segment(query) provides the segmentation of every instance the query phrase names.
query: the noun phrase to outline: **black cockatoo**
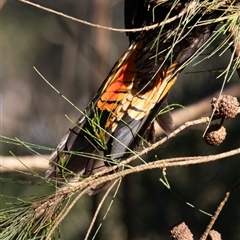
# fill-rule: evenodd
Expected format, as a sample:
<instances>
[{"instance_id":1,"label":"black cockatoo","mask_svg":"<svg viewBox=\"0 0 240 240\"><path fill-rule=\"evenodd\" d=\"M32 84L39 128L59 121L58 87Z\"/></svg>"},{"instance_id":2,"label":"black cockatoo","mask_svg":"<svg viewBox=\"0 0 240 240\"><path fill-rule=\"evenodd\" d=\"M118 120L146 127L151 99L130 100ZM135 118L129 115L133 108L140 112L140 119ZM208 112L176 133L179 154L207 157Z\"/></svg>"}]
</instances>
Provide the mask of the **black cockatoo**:
<instances>
[{"instance_id":1,"label":"black cockatoo","mask_svg":"<svg viewBox=\"0 0 240 240\"><path fill-rule=\"evenodd\" d=\"M166 96L176 80L178 74L188 63L190 59L204 44L210 37L217 23L198 24L202 21L216 18L216 13L200 11L198 13L188 12L189 1L125 0L125 25L127 29L142 28L156 24L155 28L128 33L130 44L128 49L116 63L94 97L89 104L83 114L62 139L50 158L50 166L46 173L46 178L59 179L68 179L74 176L85 177L101 171L113 164L125 159L138 144L141 139L147 139L146 132L151 132L151 125L156 118L160 125L167 134L172 130L172 121L169 114L158 115L159 111L166 106ZM100 185L88 193L93 194L99 191L104 186Z\"/></svg>"}]
</instances>

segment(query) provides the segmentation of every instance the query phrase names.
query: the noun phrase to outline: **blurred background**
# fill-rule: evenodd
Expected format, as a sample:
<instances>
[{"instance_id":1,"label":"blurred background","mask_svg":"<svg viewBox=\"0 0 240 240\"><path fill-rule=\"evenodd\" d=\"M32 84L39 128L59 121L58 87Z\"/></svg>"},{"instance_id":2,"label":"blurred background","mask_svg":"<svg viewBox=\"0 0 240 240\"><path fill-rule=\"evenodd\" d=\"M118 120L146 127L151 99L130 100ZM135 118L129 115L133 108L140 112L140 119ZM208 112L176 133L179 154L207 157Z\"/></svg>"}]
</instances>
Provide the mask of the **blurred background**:
<instances>
[{"instance_id":1,"label":"blurred background","mask_svg":"<svg viewBox=\"0 0 240 240\"><path fill-rule=\"evenodd\" d=\"M1 1L1 88L0 92L1 118L1 135L44 146L54 148L65 133L72 124L65 116L76 120L80 113L45 83L32 67L36 67L49 82L79 108L83 110L94 95L113 65L127 48L128 40L125 34L87 26L14 0ZM240 165L239 156L205 164L167 169L167 177L174 193L167 189L159 180L162 175L161 170L155 170L129 176L124 178L114 203L96 239L120 239L124 240L169 239L168 228L179 221L185 221L195 236L199 238L211 218L187 205L186 201L212 214L225 194L240 177ZM193 105L210 96L217 97L216 93L221 87L224 78L218 76L227 65L230 57L230 51L226 51L222 56L218 53L198 64L193 63L181 73L180 77L169 95L169 103L177 103L186 106ZM227 140L218 147L209 147L201 138L206 126L192 127L162 146L147 158L148 161L162 158L216 154L239 147L240 141L239 123L240 116L224 124L227 129ZM38 4L73 17L109 27L124 28L123 10L124 4L122 0L60 0L56 1L44 0L34 1ZM80 200L61 225L62 239L84 239L87 230L94 212L104 192L92 197L87 196ZM238 190L225 206L214 227L218 231L222 234L222 239L240 239L240 194ZM52 192L48 187L40 187L2 182L0 186L0 192L4 195L19 197ZM11 150L18 157L34 154L26 148L4 143L0 143L0 155L7 156ZM32 181L31 177L24 174L9 171L0 173L2 178ZM239 78L236 73L224 89L232 87L236 97L240 97ZM222 40L218 39L195 63L207 56ZM211 114L210 103L206 102L207 113L203 115L201 109L197 109L195 117ZM107 207L111 199L110 195L97 222L96 227L100 224ZM2 198L0 206L4 207L8 200ZM43 154L50 154L50 151L39 151ZM191 113L184 111L186 117ZM45 171L39 171L43 176ZM176 194L183 199L179 199Z\"/></svg>"}]
</instances>

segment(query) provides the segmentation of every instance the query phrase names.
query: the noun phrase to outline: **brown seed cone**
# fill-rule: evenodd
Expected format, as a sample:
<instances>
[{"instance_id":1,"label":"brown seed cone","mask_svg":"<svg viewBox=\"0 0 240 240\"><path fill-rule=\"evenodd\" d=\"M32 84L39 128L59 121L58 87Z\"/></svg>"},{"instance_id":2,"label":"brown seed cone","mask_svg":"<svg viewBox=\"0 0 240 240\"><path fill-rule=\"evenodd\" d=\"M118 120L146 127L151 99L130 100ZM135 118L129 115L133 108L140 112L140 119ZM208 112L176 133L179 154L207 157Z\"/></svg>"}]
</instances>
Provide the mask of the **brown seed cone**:
<instances>
[{"instance_id":1,"label":"brown seed cone","mask_svg":"<svg viewBox=\"0 0 240 240\"><path fill-rule=\"evenodd\" d=\"M218 104L217 103L217 98L213 98L211 103L212 109L215 109L216 106L216 109L215 114L218 114L222 116L225 116L226 119L230 119L234 118L237 114L238 113L239 103L236 97L235 97L228 95L221 95L219 99Z\"/></svg>"},{"instance_id":2,"label":"brown seed cone","mask_svg":"<svg viewBox=\"0 0 240 240\"><path fill-rule=\"evenodd\" d=\"M187 225L183 222L177 225L174 225L170 230L170 236L172 240L193 240L193 235Z\"/></svg>"},{"instance_id":3,"label":"brown seed cone","mask_svg":"<svg viewBox=\"0 0 240 240\"><path fill-rule=\"evenodd\" d=\"M207 143L208 144L213 146L217 146L221 144L225 139L227 134L226 131L225 127L222 126L218 124L214 124L209 127L204 137L204 138Z\"/></svg>"},{"instance_id":4,"label":"brown seed cone","mask_svg":"<svg viewBox=\"0 0 240 240\"><path fill-rule=\"evenodd\" d=\"M207 236L207 240L222 240L221 235L221 234L214 230L211 230L209 233L208 238Z\"/></svg>"}]
</instances>

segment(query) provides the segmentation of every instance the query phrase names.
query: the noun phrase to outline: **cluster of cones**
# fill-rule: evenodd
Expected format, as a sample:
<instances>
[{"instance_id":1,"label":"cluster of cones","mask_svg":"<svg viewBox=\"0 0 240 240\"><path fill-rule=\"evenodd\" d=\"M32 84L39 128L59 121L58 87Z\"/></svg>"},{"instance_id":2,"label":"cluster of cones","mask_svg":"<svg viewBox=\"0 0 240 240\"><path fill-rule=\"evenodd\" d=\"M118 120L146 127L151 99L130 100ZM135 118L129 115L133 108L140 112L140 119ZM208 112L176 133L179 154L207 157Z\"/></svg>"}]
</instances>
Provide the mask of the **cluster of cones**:
<instances>
[{"instance_id":1,"label":"cluster of cones","mask_svg":"<svg viewBox=\"0 0 240 240\"><path fill-rule=\"evenodd\" d=\"M235 97L228 95L222 95L218 98L220 99L214 98L213 98L211 103L212 109L214 112L214 118L220 118L222 122L214 124L213 124L208 128L204 137L205 140L209 145L216 146L220 145L225 139L227 134L226 129L223 125L224 121L224 119L228 119L229 120L235 118L239 111L239 103L236 97Z\"/></svg>"}]
</instances>

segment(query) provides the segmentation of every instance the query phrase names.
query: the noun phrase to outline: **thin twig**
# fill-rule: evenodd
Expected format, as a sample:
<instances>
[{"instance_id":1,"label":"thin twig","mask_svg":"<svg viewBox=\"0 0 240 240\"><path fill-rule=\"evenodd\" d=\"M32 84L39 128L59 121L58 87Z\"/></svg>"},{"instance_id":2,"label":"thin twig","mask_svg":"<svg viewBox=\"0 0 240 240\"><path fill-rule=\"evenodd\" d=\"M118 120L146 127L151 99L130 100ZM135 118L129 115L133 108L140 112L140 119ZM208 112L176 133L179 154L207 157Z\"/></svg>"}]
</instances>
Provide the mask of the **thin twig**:
<instances>
[{"instance_id":1,"label":"thin twig","mask_svg":"<svg viewBox=\"0 0 240 240\"><path fill-rule=\"evenodd\" d=\"M197 120L189 121L182 125L169 135L163 138L159 141L146 148L137 154L137 153L132 156L121 162L121 165L125 165L137 159L141 156L142 156L155 149L164 143L168 140L174 137L182 131L187 128L191 126L206 123L209 121L209 117L204 117ZM9 170L14 170L10 167L16 163L13 162L15 158L11 157L6 159L7 160L6 164L4 164L0 165L0 171ZM37 166L33 164L32 166L32 162L41 162L42 164L42 161L31 161L36 157L30 156L32 157L26 157L26 161L22 161L27 165L30 164L33 168ZM119 167L120 166L114 166L105 171L104 173L104 171L100 173L102 175L115 169ZM16 168L17 169L22 169L22 164L18 164ZM43 166L41 164L41 167L47 166L47 162L46 160ZM9 167L8 163L11 163Z\"/></svg>"},{"instance_id":2,"label":"thin twig","mask_svg":"<svg viewBox=\"0 0 240 240\"><path fill-rule=\"evenodd\" d=\"M130 157L118 164L112 167L97 174L95 175L103 175L116 169L120 166L124 166L129 163L133 161L155 149L160 146L167 141L172 138L179 134L180 132L191 126L201 124L206 123L209 121L209 117L203 117L197 120L189 121L182 125L170 134L157 142L146 148L140 152L135 154L131 157Z\"/></svg>"},{"instance_id":3,"label":"thin twig","mask_svg":"<svg viewBox=\"0 0 240 240\"><path fill-rule=\"evenodd\" d=\"M102 198L99 204L98 205L98 206L92 219L91 223L85 236L84 240L87 240L90 234L94 224L98 215L105 200L109 193L116 184L118 180L117 178L113 183L108 189Z\"/></svg>"},{"instance_id":4,"label":"thin twig","mask_svg":"<svg viewBox=\"0 0 240 240\"><path fill-rule=\"evenodd\" d=\"M230 196L232 196L235 191L240 187L240 178L233 186L230 190L231 191L227 192L223 200L219 205L217 208L217 209L213 216L212 216L211 220L202 236L201 236L200 240L206 240L208 235L212 228L214 224L222 210L228 200Z\"/></svg>"},{"instance_id":5,"label":"thin twig","mask_svg":"<svg viewBox=\"0 0 240 240\"><path fill-rule=\"evenodd\" d=\"M54 224L53 225L49 231L47 237L46 235L46 240L50 240L52 239L51 237L53 234L55 230L59 225L64 218L65 218L68 213L80 198L91 189L91 186L88 186L88 187L79 193L76 197L71 203L72 204L67 205L62 209L60 213L55 220ZM71 194L71 192L67 193L70 194Z\"/></svg>"},{"instance_id":6,"label":"thin twig","mask_svg":"<svg viewBox=\"0 0 240 240\"><path fill-rule=\"evenodd\" d=\"M214 161L225 158L240 154L240 148L236 148L236 149L225 152L219 154L202 156L186 157L168 158L168 159L153 161L155 162L144 163L134 167L129 168L119 172L115 172L108 175L100 176L97 177L99 178L93 178L97 176L95 175L94 175L85 180L82 181L73 186L71 186L62 190L60 189L57 194L66 194L76 192L80 190L86 192L85 190L87 189L94 188L103 183L108 182L113 180L133 173L140 172L147 170L159 168L165 168L169 167L184 166L199 164ZM120 164L115 167L119 167Z\"/></svg>"},{"instance_id":7,"label":"thin twig","mask_svg":"<svg viewBox=\"0 0 240 240\"><path fill-rule=\"evenodd\" d=\"M180 13L160 23L158 23L148 26L142 27L144 28L124 29L116 28L104 26L97 24L92 23L84 20L79 19L63 13L62 12L58 12L54 10L26 0L18 0L18 1L35 7L54 14L71 20L77 22L93 27L111 31L120 32L122 33L127 32L135 32L148 31L164 25L172 22L179 18L180 18L185 14L192 11L193 13L197 6L197 2L195 1L190 2ZM220 19L217 19L211 22L211 23L220 21Z\"/></svg>"}]
</instances>

